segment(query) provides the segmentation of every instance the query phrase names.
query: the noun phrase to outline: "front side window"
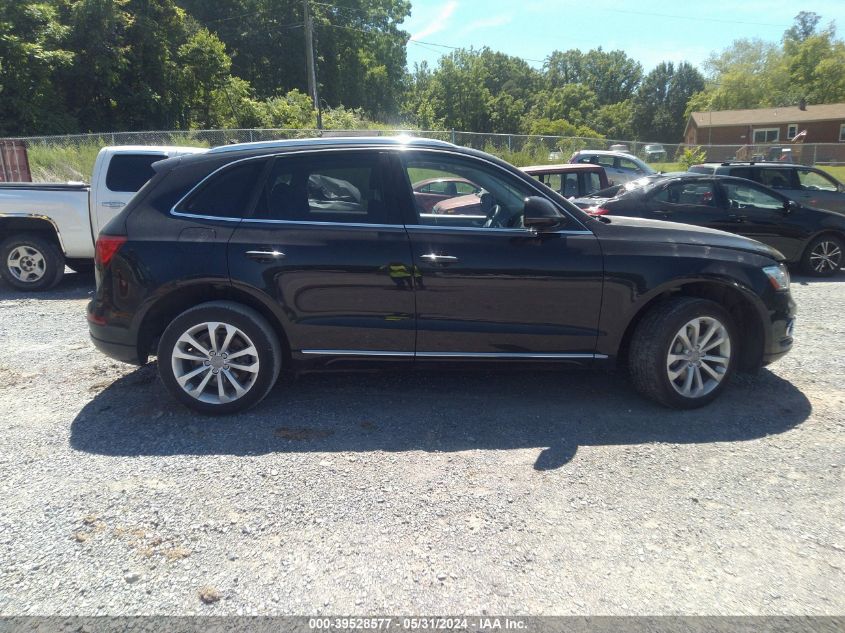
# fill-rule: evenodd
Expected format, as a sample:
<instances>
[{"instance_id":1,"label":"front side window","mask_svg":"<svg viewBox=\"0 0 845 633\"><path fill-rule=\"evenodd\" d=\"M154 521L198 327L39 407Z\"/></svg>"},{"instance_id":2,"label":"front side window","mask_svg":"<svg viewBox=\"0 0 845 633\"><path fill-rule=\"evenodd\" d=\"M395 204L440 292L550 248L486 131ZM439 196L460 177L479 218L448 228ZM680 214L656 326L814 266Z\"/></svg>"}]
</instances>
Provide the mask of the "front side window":
<instances>
[{"instance_id":1,"label":"front side window","mask_svg":"<svg viewBox=\"0 0 845 633\"><path fill-rule=\"evenodd\" d=\"M629 159L621 158L620 161L620 167L625 170L637 172L642 172L641 168L633 161Z\"/></svg>"},{"instance_id":2,"label":"front side window","mask_svg":"<svg viewBox=\"0 0 845 633\"><path fill-rule=\"evenodd\" d=\"M180 207L178 211L195 215L230 218L242 218L250 211L256 192L257 183L267 163L266 159L245 160L232 166L226 167L211 175Z\"/></svg>"},{"instance_id":3,"label":"front side window","mask_svg":"<svg viewBox=\"0 0 845 633\"><path fill-rule=\"evenodd\" d=\"M734 209L741 209L751 207L774 210L783 210L784 204L782 200L754 187L747 186L740 184L728 183L730 184L722 184L730 207Z\"/></svg>"},{"instance_id":4,"label":"front side window","mask_svg":"<svg viewBox=\"0 0 845 633\"><path fill-rule=\"evenodd\" d=\"M806 190L834 191L838 190L837 184L824 175L812 170L804 169L799 169L798 173L801 189Z\"/></svg>"},{"instance_id":5,"label":"front side window","mask_svg":"<svg viewBox=\"0 0 845 633\"><path fill-rule=\"evenodd\" d=\"M670 204L683 205L687 206L691 205L698 206L716 206L715 197L715 193L713 184L708 182L679 182L670 184L657 193L653 198L656 201Z\"/></svg>"},{"instance_id":6,"label":"front side window","mask_svg":"<svg viewBox=\"0 0 845 633\"><path fill-rule=\"evenodd\" d=\"M142 154L138 155L126 154L113 156L108 166L106 178L106 188L113 192L136 193L155 174L151 164L168 158L165 154Z\"/></svg>"},{"instance_id":7,"label":"front side window","mask_svg":"<svg viewBox=\"0 0 845 633\"><path fill-rule=\"evenodd\" d=\"M277 158L272 167L256 208L255 217L261 219L306 222L392 224L388 206L386 203L379 156L375 154L290 157Z\"/></svg>"},{"instance_id":8,"label":"front side window","mask_svg":"<svg viewBox=\"0 0 845 633\"><path fill-rule=\"evenodd\" d=\"M477 192L440 201L429 211L415 199L418 222L423 225L442 225L477 228L521 228L525 198L536 194L526 184L498 169L480 162L447 155L419 152L403 154L404 167L410 182L419 180L421 174L435 174L430 177L462 179L472 183Z\"/></svg>"}]
</instances>

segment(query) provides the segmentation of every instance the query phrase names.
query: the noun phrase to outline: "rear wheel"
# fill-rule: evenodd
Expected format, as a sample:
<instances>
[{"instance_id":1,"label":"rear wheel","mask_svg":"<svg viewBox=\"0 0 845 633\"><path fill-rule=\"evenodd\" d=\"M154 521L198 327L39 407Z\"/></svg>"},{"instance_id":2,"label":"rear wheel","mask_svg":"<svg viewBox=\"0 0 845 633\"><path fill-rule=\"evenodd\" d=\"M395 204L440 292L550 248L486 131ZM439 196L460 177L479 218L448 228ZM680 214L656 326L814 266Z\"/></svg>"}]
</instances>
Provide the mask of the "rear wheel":
<instances>
[{"instance_id":1,"label":"rear wheel","mask_svg":"<svg viewBox=\"0 0 845 633\"><path fill-rule=\"evenodd\" d=\"M629 368L633 384L642 394L668 407L686 409L703 406L715 399L729 381L735 367L736 349L732 320L724 309L712 301L689 297L678 297L662 303L651 310L638 324L631 343L629 358Z\"/></svg>"},{"instance_id":2,"label":"rear wheel","mask_svg":"<svg viewBox=\"0 0 845 633\"><path fill-rule=\"evenodd\" d=\"M57 246L50 240L37 234L20 234L8 238L0 244L0 275L7 283L20 290L33 291L46 290L56 285L63 278L65 262L64 256Z\"/></svg>"},{"instance_id":3,"label":"rear wheel","mask_svg":"<svg viewBox=\"0 0 845 633\"><path fill-rule=\"evenodd\" d=\"M814 239L808 246L802 260L802 268L806 274L823 277L834 275L842 267L845 250L845 245L841 239L833 235L823 235Z\"/></svg>"},{"instance_id":4,"label":"rear wheel","mask_svg":"<svg viewBox=\"0 0 845 633\"><path fill-rule=\"evenodd\" d=\"M184 312L173 320L162 335L158 348L158 368L163 383L178 400L190 408L205 414L226 414L242 411L260 402L274 386L280 371L282 354L277 336L265 319L251 308L233 302L217 301L199 305Z\"/></svg>"}]
</instances>

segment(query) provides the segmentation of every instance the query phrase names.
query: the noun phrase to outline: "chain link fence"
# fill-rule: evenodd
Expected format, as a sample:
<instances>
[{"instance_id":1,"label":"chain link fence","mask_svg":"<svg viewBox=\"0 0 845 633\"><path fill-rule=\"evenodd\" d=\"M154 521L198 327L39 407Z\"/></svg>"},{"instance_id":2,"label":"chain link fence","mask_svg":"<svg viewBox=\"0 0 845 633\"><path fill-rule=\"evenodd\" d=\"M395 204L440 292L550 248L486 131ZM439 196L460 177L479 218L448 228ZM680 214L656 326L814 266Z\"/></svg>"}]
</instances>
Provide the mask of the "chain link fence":
<instances>
[{"instance_id":1,"label":"chain link fence","mask_svg":"<svg viewBox=\"0 0 845 633\"><path fill-rule=\"evenodd\" d=\"M98 149L108 145L185 145L207 147L236 143L329 136L390 136L401 134L438 139L489 152L519 166L568 161L574 151L587 149L626 151L663 170L679 169L677 163L687 149L702 150L705 161L752 160L787 161L809 165L832 165L845 164L845 143L746 145L715 145L695 146L638 141L536 135L479 133L451 130L430 131L398 129L356 130L328 130L321 132L315 129L220 129L125 132L29 137L18 139L26 142L33 181L89 180Z\"/></svg>"}]
</instances>

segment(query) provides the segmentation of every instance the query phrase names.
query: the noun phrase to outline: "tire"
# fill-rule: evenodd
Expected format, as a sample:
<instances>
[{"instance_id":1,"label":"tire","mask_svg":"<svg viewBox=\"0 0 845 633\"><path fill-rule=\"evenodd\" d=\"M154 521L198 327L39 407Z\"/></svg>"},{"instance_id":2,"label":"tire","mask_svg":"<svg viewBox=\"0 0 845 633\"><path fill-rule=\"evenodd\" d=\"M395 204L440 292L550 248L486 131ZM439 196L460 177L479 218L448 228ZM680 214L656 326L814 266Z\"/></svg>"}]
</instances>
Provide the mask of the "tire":
<instances>
[{"instance_id":1,"label":"tire","mask_svg":"<svg viewBox=\"0 0 845 633\"><path fill-rule=\"evenodd\" d=\"M633 385L641 394L667 407L679 409L692 409L706 405L718 397L734 373L739 346L732 319L720 305L708 300L690 297L676 297L661 303L650 310L636 326L629 350L629 371ZM706 347L724 335L728 338L712 350ZM703 340L705 353L695 350L695 344ZM699 337L694 339L693 322L698 322ZM682 328L692 348L688 348L681 337Z\"/></svg>"},{"instance_id":2,"label":"tire","mask_svg":"<svg viewBox=\"0 0 845 633\"><path fill-rule=\"evenodd\" d=\"M845 244L841 238L830 234L819 236L810 242L806 249L802 258L802 271L809 275L819 277L828 277L837 273L842 266L845 253Z\"/></svg>"},{"instance_id":3,"label":"tire","mask_svg":"<svg viewBox=\"0 0 845 633\"><path fill-rule=\"evenodd\" d=\"M68 268L81 275L88 275L93 274L95 266L93 260L75 259L77 260L67 260L65 263Z\"/></svg>"},{"instance_id":4,"label":"tire","mask_svg":"<svg viewBox=\"0 0 845 633\"><path fill-rule=\"evenodd\" d=\"M159 375L165 386L175 398L188 407L203 414L214 415L232 414L245 410L264 399L276 383L281 369L282 351L278 338L270 325L258 312L244 305L227 301L216 301L201 304L187 310L175 318L163 333L157 349ZM211 346L208 324L216 324L215 333L216 342ZM237 364L227 358L236 355ZM244 391L238 396L236 384ZM193 343L188 342L187 335L193 337ZM254 353L244 352L253 347ZM224 398L219 397L222 388Z\"/></svg>"},{"instance_id":5,"label":"tire","mask_svg":"<svg viewBox=\"0 0 845 633\"><path fill-rule=\"evenodd\" d=\"M0 276L8 284L20 290L29 291L42 291L57 285L64 275L65 259L63 254L54 242L36 233L25 233L9 237L0 244Z\"/></svg>"}]
</instances>

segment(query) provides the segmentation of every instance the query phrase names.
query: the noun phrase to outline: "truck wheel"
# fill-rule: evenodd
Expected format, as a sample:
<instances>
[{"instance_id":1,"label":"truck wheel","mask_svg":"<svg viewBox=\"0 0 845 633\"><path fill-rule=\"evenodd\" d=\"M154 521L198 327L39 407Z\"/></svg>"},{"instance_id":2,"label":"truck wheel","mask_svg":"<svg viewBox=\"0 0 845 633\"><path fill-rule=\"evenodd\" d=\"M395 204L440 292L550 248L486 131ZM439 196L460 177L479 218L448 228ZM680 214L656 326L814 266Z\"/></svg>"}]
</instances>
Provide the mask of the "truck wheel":
<instances>
[{"instance_id":1,"label":"truck wheel","mask_svg":"<svg viewBox=\"0 0 845 633\"><path fill-rule=\"evenodd\" d=\"M658 304L638 323L632 339L629 354L629 371L635 388L647 397L670 408L689 409L703 406L715 399L729 381L734 371L738 340L734 334L734 326L729 314L718 304L708 300L690 297L677 297Z\"/></svg>"},{"instance_id":2,"label":"truck wheel","mask_svg":"<svg viewBox=\"0 0 845 633\"><path fill-rule=\"evenodd\" d=\"M0 244L0 276L10 285L21 290L32 291L46 290L56 285L63 278L65 263L64 255L53 242L37 234L20 234L8 238Z\"/></svg>"},{"instance_id":3,"label":"truck wheel","mask_svg":"<svg viewBox=\"0 0 845 633\"><path fill-rule=\"evenodd\" d=\"M843 255L845 251L845 244L837 237L833 235L823 235L814 239L808 246L802 258L802 267L805 273L813 276L824 277L830 276L838 272L843 263Z\"/></svg>"},{"instance_id":4,"label":"truck wheel","mask_svg":"<svg viewBox=\"0 0 845 633\"><path fill-rule=\"evenodd\" d=\"M201 413L214 415L235 413L257 404L268 394L278 379L282 356L279 340L269 323L253 309L234 302L215 301L201 304L182 313L173 320L162 335L157 352L159 374L166 388L183 404Z\"/></svg>"}]
</instances>

